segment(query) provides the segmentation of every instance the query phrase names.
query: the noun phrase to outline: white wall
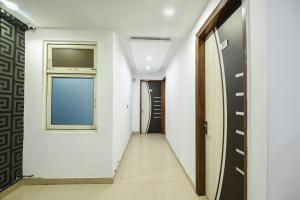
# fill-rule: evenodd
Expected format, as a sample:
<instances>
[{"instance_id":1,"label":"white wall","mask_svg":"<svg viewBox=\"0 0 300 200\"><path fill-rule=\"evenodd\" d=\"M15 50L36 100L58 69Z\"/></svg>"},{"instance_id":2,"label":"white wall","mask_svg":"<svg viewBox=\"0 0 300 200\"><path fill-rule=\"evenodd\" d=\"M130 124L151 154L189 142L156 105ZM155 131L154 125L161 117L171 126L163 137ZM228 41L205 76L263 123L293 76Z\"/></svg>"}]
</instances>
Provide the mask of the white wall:
<instances>
[{"instance_id":1,"label":"white wall","mask_svg":"<svg viewBox=\"0 0 300 200\"><path fill-rule=\"evenodd\" d=\"M113 112L113 121L114 125L113 132L113 169L116 170L117 168L127 145L132 132L131 129L131 110L132 88L132 77L130 67L126 58L121 44L118 35L114 32L114 49L113 47L114 55L113 64L114 68L113 75Z\"/></svg>"},{"instance_id":2,"label":"white wall","mask_svg":"<svg viewBox=\"0 0 300 200\"><path fill-rule=\"evenodd\" d=\"M112 160L113 110L113 31L72 30L39 29L35 32L26 32L25 94L24 135L24 154L23 161L24 175L34 175L38 177L51 178L74 178L87 177L108 178L113 177ZM91 41L98 43L97 56L98 63L97 78L97 131L46 131L44 122L45 114L43 100L44 102L43 71L43 40Z\"/></svg>"},{"instance_id":3,"label":"white wall","mask_svg":"<svg viewBox=\"0 0 300 200\"><path fill-rule=\"evenodd\" d=\"M267 0L267 51L268 73L269 77L268 84L268 93L269 97L268 104L268 126L269 130L268 161L268 200L279 200L283 199L290 200L300 200L300 195L299 191L300 187L300 128L299 123L300 103L300 81L299 77L300 71L299 64L300 28L299 24L300 14L299 10L300 4L300 0L289 0L285 1L275 0Z\"/></svg>"},{"instance_id":4,"label":"white wall","mask_svg":"<svg viewBox=\"0 0 300 200\"><path fill-rule=\"evenodd\" d=\"M166 135L168 140L177 156L184 167L187 173L195 185L195 108L195 41L195 35L202 25L219 2L219 0L215 0L209 2L197 23L180 46L177 46L178 50L170 61L166 71L166 79L167 77L166 86Z\"/></svg>"},{"instance_id":5,"label":"white wall","mask_svg":"<svg viewBox=\"0 0 300 200\"><path fill-rule=\"evenodd\" d=\"M164 73L151 73L149 74L138 74L133 75L133 79L132 92L132 132L140 132L140 80L162 80L164 77Z\"/></svg>"}]
</instances>

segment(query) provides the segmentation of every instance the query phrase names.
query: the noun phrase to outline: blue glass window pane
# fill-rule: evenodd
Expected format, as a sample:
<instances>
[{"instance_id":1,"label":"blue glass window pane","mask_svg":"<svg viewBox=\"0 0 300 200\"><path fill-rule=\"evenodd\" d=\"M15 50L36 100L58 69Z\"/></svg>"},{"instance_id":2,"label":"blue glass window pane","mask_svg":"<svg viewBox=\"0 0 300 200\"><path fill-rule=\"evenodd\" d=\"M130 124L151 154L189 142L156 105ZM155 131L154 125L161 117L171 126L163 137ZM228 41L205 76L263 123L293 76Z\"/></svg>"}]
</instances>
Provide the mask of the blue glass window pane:
<instances>
[{"instance_id":1,"label":"blue glass window pane","mask_svg":"<svg viewBox=\"0 0 300 200\"><path fill-rule=\"evenodd\" d=\"M51 114L51 125L94 125L94 78L79 78L53 77L52 79Z\"/></svg>"}]
</instances>

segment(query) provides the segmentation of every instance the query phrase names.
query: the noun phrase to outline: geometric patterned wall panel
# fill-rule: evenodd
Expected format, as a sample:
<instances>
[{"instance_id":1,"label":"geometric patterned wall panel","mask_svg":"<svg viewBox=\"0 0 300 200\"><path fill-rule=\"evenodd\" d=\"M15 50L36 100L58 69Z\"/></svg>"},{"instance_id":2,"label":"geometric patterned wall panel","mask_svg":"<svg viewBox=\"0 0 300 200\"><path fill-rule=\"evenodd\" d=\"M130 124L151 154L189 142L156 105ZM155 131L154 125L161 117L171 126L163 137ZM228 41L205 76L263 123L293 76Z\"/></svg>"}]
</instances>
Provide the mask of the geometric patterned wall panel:
<instances>
[{"instance_id":1,"label":"geometric patterned wall panel","mask_svg":"<svg viewBox=\"0 0 300 200\"><path fill-rule=\"evenodd\" d=\"M24 100L24 76L25 54L25 31L24 27L17 23L15 18L10 19L8 14L3 16L4 11L1 8L0 29L0 105L0 190L3 190L17 181L22 178L23 136L23 122Z\"/></svg>"}]
</instances>

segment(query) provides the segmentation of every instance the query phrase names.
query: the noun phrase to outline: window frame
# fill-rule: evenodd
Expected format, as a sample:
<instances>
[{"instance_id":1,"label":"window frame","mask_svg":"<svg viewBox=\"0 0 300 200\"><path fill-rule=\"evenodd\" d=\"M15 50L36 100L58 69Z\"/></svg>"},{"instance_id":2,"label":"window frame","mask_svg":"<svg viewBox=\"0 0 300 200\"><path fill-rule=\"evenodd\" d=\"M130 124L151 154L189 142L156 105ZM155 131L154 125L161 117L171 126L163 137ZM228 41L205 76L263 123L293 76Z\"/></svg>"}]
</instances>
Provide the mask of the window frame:
<instances>
[{"instance_id":1,"label":"window frame","mask_svg":"<svg viewBox=\"0 0 300 200\"><path fill-rule=\"evenodd\" d=\"M97 47L95 43L80 43L62 42L58 43L56 42L54 43L48 43L47 46L47 69L52 71L66 71L64 70L73 71L77 71L82 72L96 69L96 47ZM52 49L55 49L53 48L60 49L90 49L94 51L94 56L93 54L94 59L93 64L94 62L94 66L88 67L75 67L71 66L59 67L53 67L52 58Z\"/></svg>"},{"instance_id":2,"label":"window frame","mask_svg":"<svg viewBox=\"0 0 300 200\"><path fill-rule=\"evenodd\" d=\"M97 83L97 65L96 61L97 49L97 43L91 42L65 42L49 41L45 41L44 44L44 63L45 69L44 78L45 88L44 86L45 92L45 124L46 130L97 130L96 121L97 117L96 113ZM93 78L94 82L94 97L93 105L94 103L93 116L93 125L52 125L51 121L52 87L52 79L56 77L69 78ZM51 62L48 61L53 58L49 58L49 54L51 57L53 53L49 53L53 47L58 48L56 47L65 48L72 47L72 49L76 48L81 49L94 49L94 64L91 68L85 67L53 67Z\"/></svg>"}]
</instances>

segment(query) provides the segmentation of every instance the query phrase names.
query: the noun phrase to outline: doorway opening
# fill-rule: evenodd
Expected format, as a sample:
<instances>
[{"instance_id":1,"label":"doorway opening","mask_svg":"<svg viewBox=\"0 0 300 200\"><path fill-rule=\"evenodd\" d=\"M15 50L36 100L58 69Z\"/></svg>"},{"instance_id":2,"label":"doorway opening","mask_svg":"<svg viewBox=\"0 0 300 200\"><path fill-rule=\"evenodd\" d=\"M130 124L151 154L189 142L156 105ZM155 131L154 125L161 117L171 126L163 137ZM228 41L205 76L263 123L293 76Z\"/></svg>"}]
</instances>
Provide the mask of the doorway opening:
<instances>
[{"instance_id":1,"label":"doorway opening","mask_svg":"<svg viewBox=\"0 0 300 200\"><path fill-rule=\"evenodd\" d=\"M197 34L196 39L196 191L198 195L206 196L210 199L218 200L237 199L247 199L247 67L246 36L245 3L241 0L234 1L230 0L222 0L204 24Z\"/></svg>"},{"instance_id":2,"label":"doorway opening","mask_svg":"<svg viewBox=\"0 0 300 200\"><path fill-rule=\"evenodd\" d=\"M165 78L162 80L141 80L140 83L140 134L165 134L165 82Z\"/></svg>"}]
</instances>

